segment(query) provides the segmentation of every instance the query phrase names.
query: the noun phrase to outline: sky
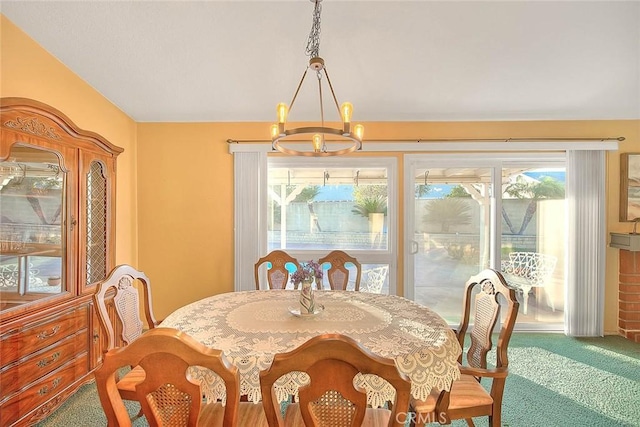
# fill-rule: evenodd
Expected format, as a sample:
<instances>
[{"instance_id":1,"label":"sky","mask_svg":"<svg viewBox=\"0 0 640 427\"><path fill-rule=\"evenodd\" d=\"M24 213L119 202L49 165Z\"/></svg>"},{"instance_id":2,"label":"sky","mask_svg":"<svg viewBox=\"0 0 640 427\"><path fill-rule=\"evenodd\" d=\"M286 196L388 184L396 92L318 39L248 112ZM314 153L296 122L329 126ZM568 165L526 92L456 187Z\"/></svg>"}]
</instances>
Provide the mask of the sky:
<instances>
[{"instance_id":1,"label":"sky","mask_svg":"<svg viewBox=\"0 0 640 427\"><path fill-rule=\"evenodd\" d=\"M320 191L313 201L319 202L334 201L350 201L354 200L352 193L353 187L350 185L326 185L320 187ZM447 195L457 185L437 184L431 184L430 192L422 197L424 199L432 199L441 198ZM524 172L523 174L534 179L539 180L544 176L548 176L557 180L563 183L565 182L565 171L554 170L552 171L536 171Z\"/></svg>"}]
</instances>

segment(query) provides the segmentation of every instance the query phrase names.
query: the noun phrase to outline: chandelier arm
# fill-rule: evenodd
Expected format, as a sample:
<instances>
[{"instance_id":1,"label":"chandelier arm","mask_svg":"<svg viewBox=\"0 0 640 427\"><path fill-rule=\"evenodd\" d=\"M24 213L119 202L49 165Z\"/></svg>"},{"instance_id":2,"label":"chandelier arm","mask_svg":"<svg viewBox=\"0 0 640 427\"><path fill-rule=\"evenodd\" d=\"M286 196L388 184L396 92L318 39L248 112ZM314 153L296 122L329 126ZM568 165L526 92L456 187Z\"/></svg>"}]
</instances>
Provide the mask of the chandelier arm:
<instances>
[{"instance_id":1,"label":"chandelier arm","mask_svg":"<svg viewBox=\"0 0 640 427\"><path fill-rule=\"evenodd\" d=\"M299 92L306 76L308 69L309 68L305 68L305 71L304 71L301 79L298 85L291 101L289 105L289 112L290 112L296 99Z\"/></svg>"},{"instance_id":2,"label":"chandelier arm","mask_svg":"<svg viewBox=\"0 0 640 427\"><path fill-rule=\"evenodd\" d=\"M340 117L342 117L339 105L332 85L329 76L329 75L327 70L325 66L324 70L327 81L337 110Z\"/></svg>"},{"instance_id":3,"label":"chandelier arm","mask_svg":"<svg viewBox=\"0 0 640 427\"><path fill-rule=\"evenodd\" d=\"M321 127L324 127L324 115L323 100L323 96L321 80L321 73L317 72L318 81L319 97L320 110L321 122ZM321 150L322 152L326 152L327 150L324 133L322 133L322 146Z\"/></svg>"},{"instance_id":4,"label":"chandelier arm","mask_svg":"<svg viewBox=\"0 0 640 427\"><path fill-rule=\"evenodd\" d=\"M321 126L324 127L324 119L323 98L323 94L322 90L321 77L320 73L318 73L318 80L319 100L320 109L321 121Z\"/></svg>"}]
</instances>

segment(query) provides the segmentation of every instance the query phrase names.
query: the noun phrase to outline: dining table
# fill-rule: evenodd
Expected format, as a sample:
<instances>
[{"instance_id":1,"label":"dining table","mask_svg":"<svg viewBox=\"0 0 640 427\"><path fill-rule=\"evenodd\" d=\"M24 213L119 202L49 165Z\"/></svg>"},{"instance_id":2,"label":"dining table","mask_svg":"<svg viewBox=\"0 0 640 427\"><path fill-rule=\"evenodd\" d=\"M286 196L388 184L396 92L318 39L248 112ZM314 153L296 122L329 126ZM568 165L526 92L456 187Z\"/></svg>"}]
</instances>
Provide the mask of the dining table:
<instances>
[{"instance_id":1,"label":"dining table","mask_svg":"<svg viewBox=\"0 0 640 427\"><path fill-rule=\"evenodd\" d=\"M220 349L228 360L237 367L240 375L240 395L246 395L248 400L256 403L261 400L259 372L270 367L275 354L290 351L317 335L331 333L346 334L374 354L394 360L398 370L410 378L412 396L423 401L434 388L440 391L449 390L453 381L459 378L458 360L461 348L456 336L444 319L431 309L399 296L352 291L340 291L328 290L315 292L316 314L304 315L300 313L300 290L258 290L223 293L208 297L179 308L164 319L159 326L178 329L211 348ZM373 407L381 407L394 399L395 391L389 383L374 375L358 374L354 383L367 391L367 401ZM200 382L204 394L209 401L220 400L226 402L224 383L212 372L196 366L191 373L192 377ZM277 381L274 386L276 397L283 402L296 395L298 388L309 383L309 377L303 372L291 372Z\"/></svg>"}]
</instances>

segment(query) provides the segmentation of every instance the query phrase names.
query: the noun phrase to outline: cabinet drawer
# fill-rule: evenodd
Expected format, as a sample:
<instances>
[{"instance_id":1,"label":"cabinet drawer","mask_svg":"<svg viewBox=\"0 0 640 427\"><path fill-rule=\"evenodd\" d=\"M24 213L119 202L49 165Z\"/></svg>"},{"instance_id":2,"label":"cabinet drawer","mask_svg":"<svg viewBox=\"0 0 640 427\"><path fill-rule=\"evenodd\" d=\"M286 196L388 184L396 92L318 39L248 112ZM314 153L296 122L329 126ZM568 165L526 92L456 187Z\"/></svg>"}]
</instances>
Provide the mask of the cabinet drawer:
<instances>
[{"instance_id":1,"label":"cabinet drawer","mask_svg":"<svg viewBox=\"0 0 640 427\"><path fill-rule=\"evenodd\" d=\"M0 359L4 367L8 364L57 342L64 338L76 333L79 330L87 327L88 319L87 308L86 306L79 309L63 313L56 317L52 317L45 319L34 326L10 333L0 338Z\"/></svg>"},{"instance_id":2,"label":"cabinet drawer","mask_svg":"<svg viewBox=\"0 0 640 427\"><path fill-rule=\"evenodd\" d=\"M87 342L87 330L85 329L76 334L65 338L57 344L44 351L34 354L25 359L21 360L17 363L0 372L0 390L2 390L0 401L7 396L63 365L74 358L79 353L86 352Z\"/></svg>"},{"instance_id":3,"label":"cabinet drawer","mask_svg":"<svg viewBox=\"0 0 640 427\"><path fill-rule=\"evenodd\" d=\"M0 426L6 426L11 425L37 407L43 404L87 373L87 365L88 361L86 352L74 360L69 362L45 377L28 388L13 396L7 401L0 405ZM39 414L32 414L33 417Z\"/></svg>"}]
</instances>

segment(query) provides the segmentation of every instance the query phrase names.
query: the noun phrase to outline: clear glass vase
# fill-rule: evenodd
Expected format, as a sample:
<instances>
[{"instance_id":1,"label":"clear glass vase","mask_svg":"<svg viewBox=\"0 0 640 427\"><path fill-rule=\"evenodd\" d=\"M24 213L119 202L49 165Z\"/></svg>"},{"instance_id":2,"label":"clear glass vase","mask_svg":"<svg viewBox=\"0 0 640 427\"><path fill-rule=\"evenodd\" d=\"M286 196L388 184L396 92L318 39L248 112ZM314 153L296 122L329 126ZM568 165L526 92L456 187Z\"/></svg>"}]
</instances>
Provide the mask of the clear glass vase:
<instances>
[{"instance_id":1,"label":"clear glass vase","mask_svg":"<svg viewBox=\"0 0 640 427\"><path fill-rule=\"evenodd\" d=\"M310 279L302 281L300 293L300 312L302 315L311 314L315 313L314 286L315 282L315 278Z\"/></svg>"}]
</instances>

